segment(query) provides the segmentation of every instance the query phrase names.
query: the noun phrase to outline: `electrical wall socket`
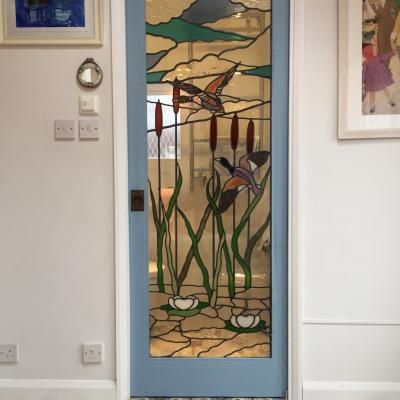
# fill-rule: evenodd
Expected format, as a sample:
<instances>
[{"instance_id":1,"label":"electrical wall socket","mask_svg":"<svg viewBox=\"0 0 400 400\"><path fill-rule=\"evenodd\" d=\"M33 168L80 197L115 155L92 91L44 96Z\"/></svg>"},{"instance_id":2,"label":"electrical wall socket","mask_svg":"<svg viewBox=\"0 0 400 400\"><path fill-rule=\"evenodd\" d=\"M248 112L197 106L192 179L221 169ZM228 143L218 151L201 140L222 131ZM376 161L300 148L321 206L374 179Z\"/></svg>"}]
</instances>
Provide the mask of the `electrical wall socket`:
<instances>
[{"instance_id":1,"label":"electrical wall socket","mask_svg":"<svg viewBox=\"0 0 400 400\"><path fill-rule=\"evenodd\" d=\"M55 123L55 138L59 140L73 140L75 136L75 121L73 120L56 120Z\"/></svg>"},{"instance_id":2,"label":"electrical wall socket","mask_svg":"<svg viewBox=\"0 0 400 400\"><path fill-rule=\"evenodd\" d=\"M19 345L13 344L9 345L0 345L0 363L16 363L19 361L18 346Z\"/></svg>"},{"instance_id":3,"label":"electrical wall socket","mask_svg":"<svg viewBox=\"0 0 400 400\"><path fill-rule=\"evenodd\" d=\"M87 119L89 120L80 120L79 123L79 133L80 139L99 139L100 135L99 128L99 121L97 120L91 120Z\"/></svg>"},{"instance_id":4,"label":"electrical wall socket","mask_svg":"<svg viewBox=\"0 0 400 400\"><path fill-rule=\"evenodd\" d=\"M102 363L104 359L103 344L101 343L84 343L82 347L83 353L83 363Z\"/></svg>"}]
</instances>

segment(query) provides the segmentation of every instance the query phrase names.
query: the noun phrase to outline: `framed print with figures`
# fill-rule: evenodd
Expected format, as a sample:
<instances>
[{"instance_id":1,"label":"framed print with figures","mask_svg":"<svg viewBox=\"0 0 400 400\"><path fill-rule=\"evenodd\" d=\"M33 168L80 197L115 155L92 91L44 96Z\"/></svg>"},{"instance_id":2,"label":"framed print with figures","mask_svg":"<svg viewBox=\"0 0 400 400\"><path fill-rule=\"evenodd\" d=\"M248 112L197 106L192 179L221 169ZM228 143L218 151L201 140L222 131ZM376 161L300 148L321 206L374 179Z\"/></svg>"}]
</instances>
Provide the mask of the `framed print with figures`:
<instances>
[{"instance_id":1,"label":"framed print with figures","mask_svg":"<svg viewBox=\"0 0 400 400\"><path fill-rule=\"evenodd\" d=\"M339 139L377 138L400 137L400 0L339 0L339 101L338 108L339 112L338 131Z\"/></svg>"},{"instance_id":2,"label":"framed print with figures","mask_svg":"<svg viewBox=\"0 0 400 400\"><path fill-rule=\"evenodd\" d=\"M101 22L101 0L0 0L0 45L102 45Z\"/></svg>"}]
</instances>

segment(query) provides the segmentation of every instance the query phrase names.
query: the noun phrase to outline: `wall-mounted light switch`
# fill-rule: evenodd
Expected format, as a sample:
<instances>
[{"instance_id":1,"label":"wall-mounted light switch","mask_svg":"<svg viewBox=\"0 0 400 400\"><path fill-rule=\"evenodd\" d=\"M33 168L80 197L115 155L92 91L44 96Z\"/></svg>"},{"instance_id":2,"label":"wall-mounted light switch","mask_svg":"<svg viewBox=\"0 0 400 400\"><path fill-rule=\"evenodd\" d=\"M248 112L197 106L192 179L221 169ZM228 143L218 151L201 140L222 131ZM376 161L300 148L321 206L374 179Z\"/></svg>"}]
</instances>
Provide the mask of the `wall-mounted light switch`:
<instances>
[{"instance_id":1,"label":"wall-mounted light switch","mask_svg":"<svg viewBox=\"0 0 400 400\"><path fill-rule=\"evenodd\" d=\"M80 114L83 115L98 115L99 113L99 96L97 95L81 95L79 100L80 108Z\"/></svg>"},{"instance_id":2,"label":"wall-mounted light switch","mask_svg":"<svg viewBox=\"0 0 400 400\"><path fill-rule=\"evenodd\" d=\"M73 140L75 137L75 121L73 120L56 120L55 123L55 138L59 140Z\"/></svg>"},{"instance_id":3,"label":"wall-mounted light switch","mask_svg":"<svg viewBox=\"0 0 400 400\"><path fill-rule=\"evenodd\" d=\"M99 139L100 135L99 122L98 120L80 120L79 123L79 133L80 139Z\"/></svg>"},{"instance_id":4,"label":"wall-mounted light switch","mask_svg":"<svg viewBox=\"0 0 400 400\"><path fill-rule=\"evenodd\" d=\"M85 343L82 348L83 352L83 363L102 363L103 361L104 356L103 351L103 344L99 343Z\"/></svg>"},{"instance_id":5,"label":"wall-mounted light switch","mask_svg":"<svg viewBox=\"0 0 400 400\"><path fill-rule=\"evenodd\" d=\"M18 349L18 345L14 344L10 344L12 345L0 345L0 363L17 363L19 360Z\"/></svg>"}]
</instances>

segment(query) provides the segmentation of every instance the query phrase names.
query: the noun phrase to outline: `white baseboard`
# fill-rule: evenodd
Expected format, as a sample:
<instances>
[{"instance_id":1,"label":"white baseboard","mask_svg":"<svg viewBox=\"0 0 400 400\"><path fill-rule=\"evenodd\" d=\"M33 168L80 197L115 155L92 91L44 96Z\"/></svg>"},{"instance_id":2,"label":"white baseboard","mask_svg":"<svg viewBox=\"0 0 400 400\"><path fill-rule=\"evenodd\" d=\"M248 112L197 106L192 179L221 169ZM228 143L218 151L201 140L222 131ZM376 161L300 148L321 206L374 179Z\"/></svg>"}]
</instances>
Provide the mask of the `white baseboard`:
<instances>
[{"instance_id":1,"label":"white baseboard","mask_svg":"<svg viewBox=\"0 0 400 400\"><path fill-rule=\"evenodd\" d=\"M386 383L364 382L304 382L303 387L303 400L400 400L400 383Z\"/></svg>"},{"instance_id":2,"label":"white baseboard","mask_svg":"<svg viewBox=\"0 0 400 400\"><path fill-rule=\"evenodd\" d=\"M114 381L100 380L59 380L13 379L0 379L0 400L79 400L116 400L116 384Z\"/></svg>"}]
</instances>

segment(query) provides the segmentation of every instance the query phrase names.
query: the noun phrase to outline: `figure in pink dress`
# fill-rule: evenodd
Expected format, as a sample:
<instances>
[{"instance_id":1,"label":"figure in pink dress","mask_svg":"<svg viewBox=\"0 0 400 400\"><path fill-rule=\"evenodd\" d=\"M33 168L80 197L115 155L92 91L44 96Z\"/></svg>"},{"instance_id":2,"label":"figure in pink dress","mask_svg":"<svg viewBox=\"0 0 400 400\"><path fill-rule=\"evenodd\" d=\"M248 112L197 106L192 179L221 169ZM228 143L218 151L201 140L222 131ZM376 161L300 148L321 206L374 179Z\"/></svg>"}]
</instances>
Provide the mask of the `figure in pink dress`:
<instances>
[{"instance_id":1,"label":"figure in pink dress","mask_svg":"<svg viewBox=\"0 0 400 400\"><path fill-rule=\"evenodd\" d=\"M369 98L370 113L373 114L376 112L376 107L375 103L376 93L382 91L386 97L389 104L393 107L397 106L394 102L388 89L394 82L391 72L387 66L387 61L391 59L395 52L393 51L378 55L377 47L374 39L371 44L363 44L362 54L363 56L363 66L362 75L363 89L365 96Z\"/></svg>"}]
</instances>

